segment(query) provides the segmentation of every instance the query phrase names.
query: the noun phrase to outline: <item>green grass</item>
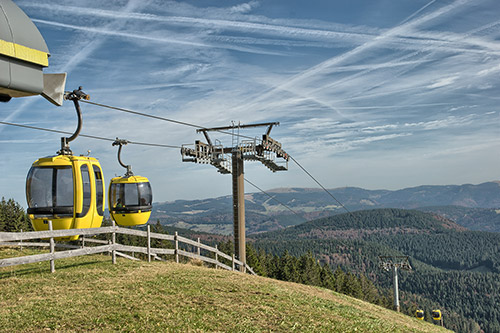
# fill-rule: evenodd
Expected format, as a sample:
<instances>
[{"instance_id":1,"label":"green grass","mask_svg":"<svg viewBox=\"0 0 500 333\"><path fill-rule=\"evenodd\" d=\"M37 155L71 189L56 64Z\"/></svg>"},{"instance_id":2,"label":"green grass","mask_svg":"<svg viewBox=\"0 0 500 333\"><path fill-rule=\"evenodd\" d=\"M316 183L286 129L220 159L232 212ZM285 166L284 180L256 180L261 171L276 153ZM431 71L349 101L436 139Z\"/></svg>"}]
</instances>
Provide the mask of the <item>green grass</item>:
<instances>
[{"instance_id":1,"label":"green grass","mask_svg":"<svg viewBox=\"0 0 500 333\"><path fill-rule=\"evenodd\" d=\"M96 255L56 261L56 273L50 274L48 262L12 267L0 268L0 332L25 332L50 330L65 331L115 331L160 332L188 331L289 332L445 332L441 328L383 308L324 289L209 268L168 262L134 262L119 258L117 265L112 265L109 256ZM34 250L26 250L21 254L18 250L0 249L0 258L32 254Z\"/></svg>"}]
</instances>

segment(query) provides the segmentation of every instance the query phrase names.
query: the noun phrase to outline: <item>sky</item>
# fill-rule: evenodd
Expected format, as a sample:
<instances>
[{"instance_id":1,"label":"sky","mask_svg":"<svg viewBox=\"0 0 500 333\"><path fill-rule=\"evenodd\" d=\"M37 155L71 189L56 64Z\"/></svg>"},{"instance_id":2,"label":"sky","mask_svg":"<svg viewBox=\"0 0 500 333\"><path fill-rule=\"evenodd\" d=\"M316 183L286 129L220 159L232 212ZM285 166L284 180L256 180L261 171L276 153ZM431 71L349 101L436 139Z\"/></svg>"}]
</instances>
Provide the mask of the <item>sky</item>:
<instances>
[{"instance_id":1,"label":"sky","mask_svg":"<svg viewBox=\"0 0 500 333\"><path fill-rule=\"evenodd\" d=\"M212 0L185 1L139 0L108 1L16 0L16 4L32 19L45 39L51 54L45 73L67 73L66 91L82 86L93 102L124 108L207 127L268 122L279 122L270 135L326 188L353 186L371 189L398 189L422 185L476 184L500 179L500 94L500 3L496 0L398 0L303 1L289 0L216 1ZM155 202L231 195L231 176L219 174L212 165L181 162L180 149L128 145L123 148L122 161L131 165L135 174L148 177L152 185ZM82 103L83 121L82 134L177 146L206 140L195 128L120 112ZM54 154L60 147L60 134L0 125L0 197L13 198L25 207L25 179L30 166L37 158ZM21 124L73 132L76 126L76 115L71 101L58 108L39 96L12 99L0 105L0 120ZM288 170L274 173L260 163L248 161L245 165L245 177L264 190L283 187L318 187L293 161ZM74 154L90 154L100 160L106 181L125 172L116 159L117 148L107 141L79 137L70 144ZM232 147L234 137L221 133L211 133L212 140ZM240 129L240 135L260 138L266 128ZM246 193L259 191L247 184Z\"/></svg>"}]
</instances>

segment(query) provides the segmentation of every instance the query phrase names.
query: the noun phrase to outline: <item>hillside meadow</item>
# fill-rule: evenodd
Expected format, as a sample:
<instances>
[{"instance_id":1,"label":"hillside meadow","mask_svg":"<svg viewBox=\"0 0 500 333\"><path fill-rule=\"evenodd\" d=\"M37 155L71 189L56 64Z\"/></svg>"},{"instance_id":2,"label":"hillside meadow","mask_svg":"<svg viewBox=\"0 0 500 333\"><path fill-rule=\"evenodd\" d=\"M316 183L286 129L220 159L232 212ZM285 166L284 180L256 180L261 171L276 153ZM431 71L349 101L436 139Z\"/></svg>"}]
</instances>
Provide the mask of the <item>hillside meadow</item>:
<instances>
[{"instance_id":1,"label":"hillside meadow","mask_svg":"<svg viewBox=\"0 0 500 333\"><path fill-rule=\"evenodd\" d=\"M178 264L171 262L136 262L118 258L118 265L112 265L109 256L95 255L56 261L56 273L50 274L48 262L20 266L0 268L0 332L65 331L113 331L117 330L145 332L156 331L226 331L253 332L268 331L287 332L291 331L330 332L445 332L443 328L340 294L325 289L204 267L193 264ZM33 250L4 249L0 249L0 258L32 254Z\"/></svg>"}]
</instances>

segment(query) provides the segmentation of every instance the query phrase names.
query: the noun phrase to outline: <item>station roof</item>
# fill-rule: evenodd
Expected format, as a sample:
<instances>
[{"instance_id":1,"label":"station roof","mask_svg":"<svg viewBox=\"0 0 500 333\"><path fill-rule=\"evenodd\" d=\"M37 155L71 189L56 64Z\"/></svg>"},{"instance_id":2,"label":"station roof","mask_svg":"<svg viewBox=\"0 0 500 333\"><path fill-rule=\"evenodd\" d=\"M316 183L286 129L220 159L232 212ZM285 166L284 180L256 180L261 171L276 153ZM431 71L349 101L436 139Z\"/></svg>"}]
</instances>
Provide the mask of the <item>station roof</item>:
<instances>
[{"instance_id":1,"label":"station roof","mask_svg":"<svg viewBox=\"0 0 500 333\"><path fill-rule=\"evenodd\" d=\"M44 39L37 28L27 15L11 0L0 0L0 55L6 56L42 66L47 68L48 64L49 51Z\"/></svg>"}]
</instances>

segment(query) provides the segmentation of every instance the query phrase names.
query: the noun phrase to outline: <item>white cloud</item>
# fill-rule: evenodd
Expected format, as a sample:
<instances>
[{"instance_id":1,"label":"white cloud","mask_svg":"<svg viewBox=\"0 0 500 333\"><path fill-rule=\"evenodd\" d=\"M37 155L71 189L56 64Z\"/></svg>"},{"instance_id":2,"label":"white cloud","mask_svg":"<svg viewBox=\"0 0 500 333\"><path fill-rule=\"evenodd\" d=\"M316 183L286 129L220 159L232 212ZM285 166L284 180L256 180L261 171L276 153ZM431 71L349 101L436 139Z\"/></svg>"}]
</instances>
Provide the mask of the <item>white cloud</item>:
<instances>
[{"instance_id":1,"label":"white cloud","mask_svg":"<svg viewBox=\"0 0 500 333\"><path fill-rule=\"evenodd\" d=\"M443 78L438 80L432 84L428 86L426 87L430 89L438 88L453 84L457 80L459 79L459 76L453 76L451 77Z\"/></svg>"},{"instance_id":2,"label":"white cloud","mask_svg":"<svg viewBox=\"0 0 500 333\"><path fill-rule=\"evenodd\" d=\"M478 76L483 76L490 75L495 73L500 72L500 63L499 65L493 66L493 67L482 70L477 73Z\"/></svg>"},{"instance_id":3,"label":"white cloud","mask_svg":"<svg viewBox=\"0 0 500 333\"><path fill-rule=\"evenodd\" d=\"M393 130L399 128L400 126L396 124L388 124L384 125L374 126L362 128L362 131L366 133L372 133L381 132L389 130Z\"/></svg>"},{"instance_id":4,"label":"white cloud","mask_svg":"<svg viewBox=\"0 0 500 333\"><path fill-rule=\"evenodd\" d=\"M251 11L255 8L261 5L260 4L258 1L250 1L250 2L237 5L230 8L230 11L236 13L240 13L242 14L247 13Z\"/></svg>"},{"instance_id":5,"label":"white cloud","mask_svg":"<svg viewBox=\"0 0 500 333\"><path fill-rule=\"evenodd\" d=\"M425 122L409 123L405 123L403 127L412 128L420 128L426 130L434 130L452 127L468 125L475 119L478 117L473 114L461 117L451 116L442 119L434 120Z\"/></svg>"}]
</instances>

